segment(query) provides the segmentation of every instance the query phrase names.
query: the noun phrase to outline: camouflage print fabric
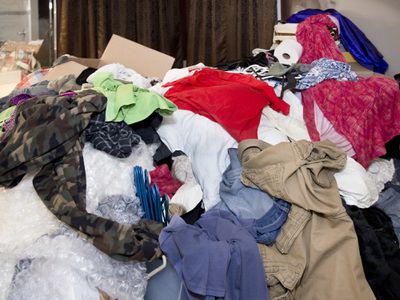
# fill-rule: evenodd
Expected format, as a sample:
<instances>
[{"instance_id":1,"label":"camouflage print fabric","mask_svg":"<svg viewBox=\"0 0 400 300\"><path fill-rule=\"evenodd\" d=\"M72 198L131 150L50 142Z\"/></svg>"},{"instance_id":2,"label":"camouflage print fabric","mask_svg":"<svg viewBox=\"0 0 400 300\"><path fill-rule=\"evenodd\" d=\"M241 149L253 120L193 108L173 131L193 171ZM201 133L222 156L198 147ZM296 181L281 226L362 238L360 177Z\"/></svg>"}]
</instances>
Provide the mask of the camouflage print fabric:
<instances>
[{"instance_id":1,"label":"camouflage print fabric","mask_svg":"<svg viewBox=\"0 0 400 300\"><path fill-rule=\"evenodd\" d=\"M95 246L115 259L144 261L154 259L162 255L158 243L158 234L162 228L161 224L151 221L143 220L137 225L120 224L86 212L85 207L86 182L82 152L84 137L83 130L88 126L91 114L103 111L106 105L106 98L93 91L85 91L75 96L40 96L35 100L26 102L18 108L15 126L12 132L0 146L0 186L11 187L17 184L27 172L39 171L33 181L34 186L42 201L55 216L67 224L85 234Z\"/></svg>"}]
</instances>

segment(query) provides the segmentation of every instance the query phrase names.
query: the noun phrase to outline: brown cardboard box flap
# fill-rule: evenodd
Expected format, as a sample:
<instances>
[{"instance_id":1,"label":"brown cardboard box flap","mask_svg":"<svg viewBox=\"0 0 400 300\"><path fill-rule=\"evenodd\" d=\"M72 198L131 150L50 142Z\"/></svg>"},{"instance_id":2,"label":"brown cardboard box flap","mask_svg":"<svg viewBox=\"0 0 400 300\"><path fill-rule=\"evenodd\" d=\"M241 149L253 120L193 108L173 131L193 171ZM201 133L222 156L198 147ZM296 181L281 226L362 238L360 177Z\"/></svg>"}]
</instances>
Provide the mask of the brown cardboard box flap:
<instances>
[{"instance_id":1,"label":"brown cardboard box flap","mask_svg":"<svg viewBox=\"0 0 400 300\"><path fill-rule=\"evenodd\" d=\"M111 38L100 60L100 66L111 63L119 63L134 70L143 76L152 77L158 77L162 79L166 72L171 69L175 59L172 57L160 52L114 34Z\"/></svg>"},{"instance_id":2,"label":"brown cardboard box flap","mask_svg":"<svg viewBox=\"0 0 400 300\"><path fill-rule=\"evenodd\" d=\"M119 63L134 70L143 76L163 78L166 72L171 69L175 59L172 57L147 47L114 34L111 38L101 58L100 59L88 58L83 58L70 56L68 62L53 67L45 77L44 80L53 80L65 75L72 74L78 76L86 67L98 68L107 64L114 63Z\"/></svg>"},{"instance_id":3,"label":"brown cardboard box flap","mask_svg":"<svg viewBox=\"0 0 400 300\"><path fill-rule=\"evenodd\" d=\"M100 59L96 58L83 58L72 56L70 57L70 61L73 61L82 65L84 65L88 67L95 68L97 69L99 66L101 62Z\"/></svg>"},{"instance_id":4,"label":"brown cardboard box flap","mask_svg":"<svg viewBox=\"0 0 400 300\"><path fill-rule=\"evenodd\" d=\"M68 62L58 65L54 67L45 75L44 80L55 80L66 75L72 74L76 76L77 77L79 76L81 72L87 68L87 66L78 63L73 61L68 61Z\"/></svg>"}]
</instances>

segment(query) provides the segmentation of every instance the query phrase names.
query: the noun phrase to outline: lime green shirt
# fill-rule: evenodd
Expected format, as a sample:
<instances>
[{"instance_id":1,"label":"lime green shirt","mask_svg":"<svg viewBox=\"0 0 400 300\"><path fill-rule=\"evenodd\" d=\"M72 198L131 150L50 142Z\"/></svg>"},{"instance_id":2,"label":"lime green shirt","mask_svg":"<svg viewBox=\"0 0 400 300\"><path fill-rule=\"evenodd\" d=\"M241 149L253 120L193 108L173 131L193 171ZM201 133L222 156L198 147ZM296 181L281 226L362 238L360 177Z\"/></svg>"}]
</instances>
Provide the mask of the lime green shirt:
<instances>
[{"instance_id":1,"label":"lime green shirt","mask_svg":"<svg viewBox=\"0 0 400 300\"><path fill-rule=\"evenodd\" d=\"M3 130L3 126L6 121L11 118L12 115L16 108L16 106L12 106L0 112L0 132L4 131Z\"/></svg>"},{"instance_id":2,"label":"lime green shirt","mask_svg":"<svg viewBox=\"0 0 400 300\"><path fill-rule=\"evenodd\" d=\"M96 90L102 93L107 97L106 114L106 121L110 121L119 122L124 121L128 124L132 124L143 120L150 116L155 110L162 115L169 115L176 111L177 107L175 104L164 97L147 89L140 88L130 83L126 84L114 79L112 73L108 72L100 72L94 78L93 83Z\"/></svg>"}]
</instances>

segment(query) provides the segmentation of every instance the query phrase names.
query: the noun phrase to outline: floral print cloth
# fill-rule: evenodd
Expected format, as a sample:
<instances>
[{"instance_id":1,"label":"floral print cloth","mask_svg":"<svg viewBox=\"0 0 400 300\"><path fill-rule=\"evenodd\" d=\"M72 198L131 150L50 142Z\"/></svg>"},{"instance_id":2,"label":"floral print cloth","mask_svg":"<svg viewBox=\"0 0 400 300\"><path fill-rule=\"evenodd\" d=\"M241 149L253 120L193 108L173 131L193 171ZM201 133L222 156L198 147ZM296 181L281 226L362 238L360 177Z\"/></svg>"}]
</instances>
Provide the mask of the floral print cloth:
<instances>
[{"instance_id":1,"label":"floral print cloth","mask_svg":"<svg viewBox=\"0 0 400 300\"><path fill-rule=\"evenodd\" d=\"M303 110L303 114L310 137L314 141L318 141L320 137L315 125L314 110L314 100L328 120L332 123L337 132L341 134L350 141L356 153L355 159L362 165L367 168L373 159L378 157L386 153L385 144L387 142L395 136L400 134L400 91L397 82L392 79L379 76L372 76L368 78L360 78L357 82L349 81L343 81L327 80L302 92Z\"/></svg>"},{"instance_id":2,"label":"floral print cloth","mask_svg":"<svg viewBox=\"0 0 400 300\"><path fill-rule=\"evenodd\" d=\"M326 58L322 58L317 60L312 63L312 67L310 71L301 79L299 81L296 87L298 89L307 89L325 80L330 79L335 79L341 81L349 80L356 81L358 77L356 73L351 70L351 66L349 64L331 59Z\"/></svg>"}]
</instances>

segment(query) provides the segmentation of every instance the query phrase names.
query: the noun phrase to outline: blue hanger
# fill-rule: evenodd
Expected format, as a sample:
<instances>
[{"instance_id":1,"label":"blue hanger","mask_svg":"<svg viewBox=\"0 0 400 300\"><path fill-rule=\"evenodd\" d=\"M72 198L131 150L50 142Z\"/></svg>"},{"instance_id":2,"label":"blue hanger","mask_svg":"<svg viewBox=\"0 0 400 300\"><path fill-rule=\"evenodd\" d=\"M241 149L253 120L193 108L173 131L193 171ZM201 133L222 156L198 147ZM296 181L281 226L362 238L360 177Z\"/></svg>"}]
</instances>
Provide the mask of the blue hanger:
<instances>
[{"instance_id":1,"label":"blue hanger","mask_svg":"<svg viewBox=\"0 0 400 300\"><path fill-rule=\"evenodd\" d=\"M134 181L136 189L136 195L140 200L140 205L144 212L144 217L147 218L146 212L144 204L144 199L142 193L140 182L140 175L139 171L140 167L135 166L134 169Z\"/></svg>"},{"instance_id":2,"label":"blue hanger","mask_svg":"<svg viewBox=\"0 0 400 300\"><path fill-rule=\"evenodd\" d=\"M143 172L141 167L137 167L137 171L135 175L137 176L137 185L136 187L139 193L139 195L141 199L141 203L143 204L142 209L143 209L145 214L144 217L144 218L149 219L151 219L150 208L148 204L148 200L146 188L145 183L143 176Z\"/></svg>"},{"instance_id":3,"label":"blue hanger","mask_svg":"<svg viewBox=\"0 0 400 300\"><path fill-rule=\"evenodd\" d=\"M156 201L156 204L157 218L159 222L162 222L162 214L161 199L159 191L157 184L154 184L154 191L155 199L158 199L158 201Z\"/></svg>"},{"instance_id":4,"label":"blue hanger","mask_svg":"<svg viewBox=\"0 0 400 300\"><path fill-rule=\"evenodd\" d=\"M144 218L154 220L166 224L170 221L169 214L169 197L165 194L161 198L157 184L151 184L148 170L144 170L139 166L134 166L134 181L136 189L136 194L140 200L140 204L144 212Z\"/></svg>"}]
</instances>

